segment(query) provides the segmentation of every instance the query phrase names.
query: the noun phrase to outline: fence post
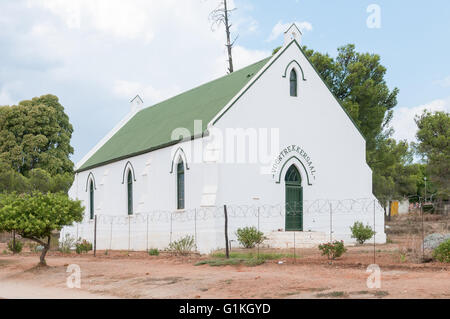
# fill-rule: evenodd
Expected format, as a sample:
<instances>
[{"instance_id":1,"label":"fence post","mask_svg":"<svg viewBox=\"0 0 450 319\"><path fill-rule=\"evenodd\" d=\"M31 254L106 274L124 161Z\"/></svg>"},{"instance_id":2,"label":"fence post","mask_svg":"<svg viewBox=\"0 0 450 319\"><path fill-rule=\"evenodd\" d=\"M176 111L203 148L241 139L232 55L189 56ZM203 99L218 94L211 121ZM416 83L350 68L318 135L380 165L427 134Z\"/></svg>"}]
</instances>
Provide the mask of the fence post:
<instances>
[{"instance_id":1,"label":"fence post","mask_svg":"<svg viewBox=\"0 0 450 319\"><path fill-rule=\"evenodd\" d=\"M194 230L195 244L198 250L197 235L197 210L195 207L194 212Z\"/></svg>"},{"instance_id":2,"label":"fence post","mask_svg":"<svg viewBox=\"0 0 450 319\"><path fill-rule=\"evenodd\" d=\"M113 225L113 221L114 217L112 217L111 220L110 235L110 243L109 247L111 251L112 249L112 239Z\"/></svg>"},{"instance_id":3,"label":"fence post","mask_svg":"<svg viewBox=\"0 0 450 319\"><path fill-rule=\"evenodd\" d=\"M330 205L330 244L332 241L333 225L332 214L332 203L328 204Z\"/></svg>"},{"instance_id":4,"label":"fence post","mask_svg":"<svg viewBox=\"0 0 450 319\"><path fill-rule=\"evenodd\" d=\"M94 222L94 257L96 257L97 241L97 215L95 215Z\"/></svg>"},{"instance_id":5,"label":"fence post","mask_svg":"<svg viewBox=\"0 0 450 319\"><path fill-rule=\"evenodd\" d=\"M76 240L78 240L79 236L78 237L79 233L79 223L75 224L77 225L76 236Z\"/></svg>"},{"instance_id":6,"label":"fence post","mask_svg":"<svg viewBox=\"0 0 450 319\"><path fill-rule=\"evenodd\" d=\"M173 229L172 225L173 221L172 222L173 217L171 216L173 216L173 212L171 212L170 215L170 243L172 243L172 235Z\"/></svg>"},{"instance_id":7,"label":"fence post","mask_svg":"<svg viewBox=\"0 0 450 319\"><path fill-rule=\"evenodd\" d=\"M147 221L146 230L146 249L148 253L149 249L149 214L147 214L147 218L146 223Z\"/></svg>"},{"instance_id":8,"label":"fence post","mask_svg":"<svg viewBox=\"0 0 450 319\"><path fill-rule=\"evenodd\" d=\"M230 258L229 253L228 236L228 222L227 207L228 206L224 205L224 209L225 223L225 240L226 258L228 259Z\"/></svg>"},{"instance_id":9,"label":"fence post","mask_svg":"<svg viewBox=\"0 0 450 319\"><path fill-rule=\"evenodd\" d=\"M376 264L376 201L374 198L374 207L373 211L374 215L373 214L374 222L374 230L373 228L374 233L373 238L374 236L374 260L373 264Z\"/></svg>"},{"instance_id":10,"label":"fence post","mask_svg":"<svg viewBox=\"0 0 450 319\"><path fill-rule=\"evenodd\" d=\"M258 206L257 214L258 220L258 234L260 231L260 207ZM259 260L260 250L260 245L258 241L257 252L257 254Z\"/></svg>"},{"instance_id":11,"label":"fence post","mask_svg":"<svg viewBox=\"0 0 450 319\"><path fill-rule=\"evenodd\" d=\"M294 238L294 263L296 263L296 231L293 232Z\"/></svg>"},{"instance_id":12,"label":"fence post","mask_svg":"<svg viewBox=\"0 0 450 319\"><path fill-rule=\"evenodd\" d=\"M129 215L128 218L129 224L128 222L129 226L128 224L129 231L128 234L129 232L128 239L128 252L130 252L131 242L131 215Z\"/></svg>"},{"instance_id":13,"label":"fence post","mask_svg":"<svg viewBox=\"0 0 450 319\"><path fill-rule=\"evenodd\" d=\"M425 196L424 203L422 205L422 210L421 208L422 215L421 213L422 221L422 262L424 262L424 236L425 238L424 233L424 206L426 202L426 198Z\"/></svg>"},{"instance_id":14,"label":"fence post","mask_svg":"<svg viewBox=\"0 0 450 319\"><path fill-rule=\"evenodd\" d=\"M15 234L15 230L13 230L13 254L17 253L16 252L16 245L15 236L16 238Z\"/></svg>"}]
</instances>

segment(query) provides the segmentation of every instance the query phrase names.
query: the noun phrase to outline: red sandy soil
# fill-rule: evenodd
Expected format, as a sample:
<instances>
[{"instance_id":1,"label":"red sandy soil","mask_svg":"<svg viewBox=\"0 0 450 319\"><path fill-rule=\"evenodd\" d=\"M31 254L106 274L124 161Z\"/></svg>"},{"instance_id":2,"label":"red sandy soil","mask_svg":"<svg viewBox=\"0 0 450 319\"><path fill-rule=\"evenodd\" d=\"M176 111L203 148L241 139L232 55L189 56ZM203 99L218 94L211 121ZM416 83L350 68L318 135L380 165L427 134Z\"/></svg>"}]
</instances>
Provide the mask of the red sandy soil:
<instances>
[{"instance_id":1,"label":"red sandy soil","mask_svg":"<svg viewBox=\"0 0 450 319\"><path fill-rule=\"evenodd\" d=\"M381 289L368 289L366 282L369 275L366 271L368 265L373 263L374 254L372 246L351 247L343 257L331 263L315 249L296 249L297 258L282 259L283 263L279 264L279 260L269 261L262 265L254 267L242 265L234 266L212 267L208 265L194 266L198 261L212 257L204 256L176 257L165 254L155 257L142 252L97 252L97 256L72 254L66 255L56 252L50 252L47 258L48 267L35 267L38 261L38 254L27 252L16 255L0 255L0 298L221 298L398 298L450 298L450 280L449 265L437 263L421 263L416 261L398 244L376 245L376 263L381 267ZM66 272L69 264L78 264L81 268L81 289L69 289L66 285L67 277L71 274Z\"/></svg>"}]
</instances>

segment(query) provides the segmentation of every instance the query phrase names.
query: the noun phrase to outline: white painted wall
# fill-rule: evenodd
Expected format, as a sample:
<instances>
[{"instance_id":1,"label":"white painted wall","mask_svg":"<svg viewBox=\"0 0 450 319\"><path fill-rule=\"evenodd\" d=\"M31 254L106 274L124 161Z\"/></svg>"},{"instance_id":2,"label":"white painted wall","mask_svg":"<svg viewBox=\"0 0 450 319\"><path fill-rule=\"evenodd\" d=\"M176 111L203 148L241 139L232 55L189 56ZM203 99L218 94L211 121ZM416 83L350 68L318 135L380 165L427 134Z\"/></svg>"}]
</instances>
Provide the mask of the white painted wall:
<instances>
[{"instance_id":1,"label":"white painted wall","mask_svg":"<svg viewBox=\"0 0 450 319\"><path fill-rule=\"evenodd\" d=\"M258 224L255 207L264 205L265 216L259 222L262 231L270 233L284 228L284 208L285 194L284 175L291 164L296 164L302 174L305 204L304 215L304 230L329 235L330 217L328 208L313 208L314 203L325 203L321 199L333 200L333 239L343 239L349 244L355 242L350 237L349 227L357 220L373 226L375 208L376 242L385 243L383 211L372 194L372 173L365 160L365 141L354 125L319 77L296 45L290 45L256 82L223 116L213 127L223 132L230 128L279 128L280 138L278 153L288 146L295 144L304 149L312 160L316 173L311 185L306 184L306 172L298 162L291 160L281 172L281 183L277 184L272 174L261 174L261 163L245 164L218 162L221 149L207 144L207 139L199 139L113 163L76 174L74 183L69 193L71 197L83 200L85 207L89 206L89 194L86 187L89 174L93 175L96 181L95 200L96 215L105 216L120 216L121 223L113 224L113 236L111 236L111 223L104 216L99 226L99 236L97 240L99 249L131 249L166 248L170 241L178 238L184 234L197 234L198 250L204 253L224 246L222 208L224 204L230 205L230 239L235 239L235 230L239 227ZM171 173L175 149L183 148L188 161L189 169L185 168L185 211L176 211L176 169ZM134 206L136 215L150 213L154 216L156 211L164 211L165 217L151 218L148 229L145 217L133 216L128 222L126 177L122 185L124 170L128 161L132 164L135 173L134 194ZM301 81L301 71L297 69L299 81L298 97L290 97L289 92L289 68L286 79L282 77L286 67L292 60L296 60L304 71L306 81ZM342 200L366 198L366 203L376 203L374 208L342 205ZM207 155L203 162L195 162L192 151L197 148L201 149ZM81 225L85 238L92 239L93 229L92 222ZM209 213L208 218L194 221L193 215L201 211ZM80 226L65 229L63 233L80 234ZM169 221L172 213L177 222ZM312 204L310 208L306 210L306 204ZM86 209L86 220L90 213ZM129 231L134 235L130 240Z\"/></svg>"}]
</instances>

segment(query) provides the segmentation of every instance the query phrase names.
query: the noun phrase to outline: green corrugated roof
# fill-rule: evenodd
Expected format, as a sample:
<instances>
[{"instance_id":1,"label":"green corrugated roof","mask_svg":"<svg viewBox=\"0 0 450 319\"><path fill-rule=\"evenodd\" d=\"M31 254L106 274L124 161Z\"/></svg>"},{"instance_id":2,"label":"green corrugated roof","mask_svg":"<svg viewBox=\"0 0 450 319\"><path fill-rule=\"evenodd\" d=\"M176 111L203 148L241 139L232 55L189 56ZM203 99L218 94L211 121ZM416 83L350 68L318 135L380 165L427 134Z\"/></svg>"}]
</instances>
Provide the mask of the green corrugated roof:
<instances>
[{"instance_id":1,"label":"green corrugated roof","mask_svg":"<svg viewBox=\"0 0 450 319\"><path fill-rule=\"evenodd\" d=\"M171 135L175 128L187 128L193 135L194 129L194 120L202 120L204 133L206 126L251 79L268 61L270 57L230 74L205 84L150 107L142 110L133 117L92 156L77 170L80 171L163 147L172 143Z\"/></svg>"}]
</instances>

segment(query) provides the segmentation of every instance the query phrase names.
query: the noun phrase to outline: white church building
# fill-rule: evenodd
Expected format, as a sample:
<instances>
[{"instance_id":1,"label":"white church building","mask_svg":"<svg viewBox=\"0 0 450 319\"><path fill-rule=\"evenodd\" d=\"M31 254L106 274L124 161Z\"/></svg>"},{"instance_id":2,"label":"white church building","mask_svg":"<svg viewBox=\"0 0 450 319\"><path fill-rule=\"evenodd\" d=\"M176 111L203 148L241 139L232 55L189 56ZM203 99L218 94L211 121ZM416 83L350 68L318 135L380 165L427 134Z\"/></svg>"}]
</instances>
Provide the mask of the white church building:
<instances>
[{"instance_id":1,"label":"white church building","mask_svg":"<svg viewBox=\"0 0 450 319\"><path fill-rule=\"evenodd\" d=\"M69 197L81 200L85 208L85 222L65 228L62 233L93 240L95 215L98 219L96 242L98 249L122 249L143 250L151 248L165 249L170 242L188 234L195 236L198 251L205 253L224 247L224 204L228 207L230 240L236 240L235 230L240 227L256 226L269 238L264 245L281 248L292 247L291 239L296 235L297 247L307 247L336 238L352 245L350 228L356 220L375 227L377 243L385 243L383 210L372 193L372 172L366 161L366 147L364 138L356 125L324 82L300 47L302 33L294 24L286 31L283 47L272 56L145 109L139 96L133 99L130 113L77 164L74 183L69 192Z\"/></svg>"}]
</instances>

